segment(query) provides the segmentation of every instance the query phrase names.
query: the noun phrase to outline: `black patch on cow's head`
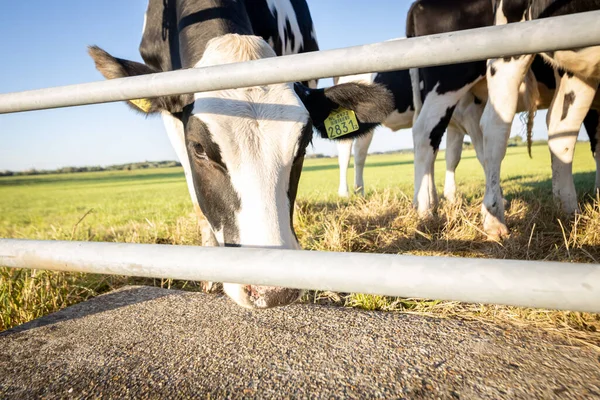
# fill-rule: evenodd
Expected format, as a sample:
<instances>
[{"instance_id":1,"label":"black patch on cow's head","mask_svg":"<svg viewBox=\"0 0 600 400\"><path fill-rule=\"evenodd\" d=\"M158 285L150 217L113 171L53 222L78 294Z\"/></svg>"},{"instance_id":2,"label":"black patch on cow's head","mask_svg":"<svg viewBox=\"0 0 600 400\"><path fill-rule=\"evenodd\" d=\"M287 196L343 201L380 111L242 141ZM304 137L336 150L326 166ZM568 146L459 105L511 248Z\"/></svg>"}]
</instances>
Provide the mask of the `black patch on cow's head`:
<instances>
[{"instance_id":1,"label":"black patch on cow's head","mask_svg":"<svg viewBox=\"0 0 600 400\"><path fill-rule=\"evenodd\" d=\"M491 76L495 76L495 75L497 71L497 70L492 64L490 67L490 72Z\"/></svg>"},{"instance_id":2,"label":"black patch on cow's head","mask_svg":"<svg viewBox=\"0 0 600 400\"><path fill-rule=\"evenodd\" d=\"M561 121L565 119L567 117L569 109L573 104L576 98L575 92L571 91L564 95L563 106L563 108L561 116Z\"/></svg>"},{"instance_id":3,"label":"black patch on cow's head","mask_svg":"<svg viewBox=\"0 0 600 400\"><path fill-rule=\"evenodd\" d=\"M192 177L198 203L203 213L215 231L223 230L223 236L226 244L235 245L239 243L239 233L235 217L241 206L241 201L231 182L227 167L223 162L218 144L213 141L208 126L199 119L191 115L191 109L187 106L184 118L185 140L192 173Z\"/></svg>"},{"instance_id":4,"label":"black patch on cow's head","mask_svg":"<svg viewBox=\"0 0 600 400\"><path fill-rule=\"evenodd\" d=\"M287 193L290 206L290 219L291 229L295 236L295 233L293 226L293 219L294 205L297 194L298 186L304 159L306 153L306 149L311 142L312 138L313 126L310 121L303 129L298 143L298 149L294 159L290 173L289 184Z\"/></svg>"},{"instance_id":5,"label":"black patch on cow's head","mask_svg":"<svg viewBox=\"0 0 600 400\"><path fill-rule=\"evenodd\" d=\"M454 110L456 106L448 107L445 114L432 130L429 137L430 139L430 143L432 147L434 152L439 150L440 144L444 133L447 128L451 118Z\"/></svg>"},{"instance_id":6,"label":"black patch on cow's head","mask_svg":"<svg viewBox=\"0 0 600 400\"><path fill-rule=\"evenodd\" d=\"M359 126L358 130L350 134L340 137L340 139L349 139L364 134L383 122L394 109L394 101L391 92L379 84L366 84L354 82L350 82L323 89L311 89L299 83L294 84L295 90L309 112L314 126L323 138L328 138L324 123L331 112L341 107L355 112Z\"/></svg>"}]
</instances>

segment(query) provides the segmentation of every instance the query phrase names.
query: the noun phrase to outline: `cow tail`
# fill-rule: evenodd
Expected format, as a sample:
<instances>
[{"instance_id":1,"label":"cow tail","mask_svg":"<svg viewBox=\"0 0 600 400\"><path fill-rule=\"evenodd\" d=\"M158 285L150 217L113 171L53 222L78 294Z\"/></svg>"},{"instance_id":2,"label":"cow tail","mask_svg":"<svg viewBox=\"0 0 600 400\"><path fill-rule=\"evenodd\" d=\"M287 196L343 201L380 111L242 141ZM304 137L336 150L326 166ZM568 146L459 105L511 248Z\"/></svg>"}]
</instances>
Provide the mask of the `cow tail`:
<instances>
[{"instance_id":1,"label":"cow tail","mask_svg":"<svg viewBox=\"0 0 600 400\"><path fill-rule=\"evenodd\" d=\"M420 76L418 68L410 68L409 72L411 80L412 91L414 111L413 124L415 123L422 108L422 100L420 84Z\"/></svg>"},{"instance_id":2,"label":"cow tail","mask_svg":"<svg viewBox=\"0 0 600 400\"><path fill-rule=\"evenodd\" d=\"M536 79L530 68L526 75L523 83L524 85L524 104L526 112L522 120L526 125L526 136L528 153L530 158L532 158L532 133L534 124L534 120L537 110L537 104L540 96Z\"/></svg>"}]
</instances>

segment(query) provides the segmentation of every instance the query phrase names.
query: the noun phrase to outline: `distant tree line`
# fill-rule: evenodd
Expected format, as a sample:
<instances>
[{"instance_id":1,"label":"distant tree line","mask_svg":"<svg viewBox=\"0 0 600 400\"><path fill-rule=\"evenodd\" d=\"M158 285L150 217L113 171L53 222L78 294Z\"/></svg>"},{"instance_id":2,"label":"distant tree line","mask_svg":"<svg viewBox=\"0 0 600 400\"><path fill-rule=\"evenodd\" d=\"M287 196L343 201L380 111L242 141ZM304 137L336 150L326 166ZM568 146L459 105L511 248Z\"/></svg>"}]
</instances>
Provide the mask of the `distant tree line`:
<instances>
[{"instance_id":1,"label":"distant tree line","mask_svg":"<svg viewBox=\"0 0 600 400\"><path fill-rule=\"evenodd\" d=\"M107 167L97 166L71 167L64 167L53 170L46 170L30 169L22 171L0 171L0 177L5 176L43 175L48 174L62 174L86 172L106 171L129 170L133 170L157 168L180 167L180 163L176 161L145 161L143 162L130 163L106 166Z\"/></svg>"},{"instance_id":2,"label":"distant tree line","mask_svg":"<svg viewBox=\"0 0 600 400\"><path fill-rule=\"evenodd\" d=\"M180 163L176 161L143 161L145 162L130 163L105 166L65 167L53 170L44 170L30 169L23 171L18 171L0 170L0 177L7 176L41 175L48 174L61 174L85 172L108 171L146 169L157 168L180 167ZM509 147L514 146L524 146L526 143L521 136L517 135L509 138ZM376 155L381 154L404 153L412 153L413 149L399 149L381 152L371 152L370 154ZM307 154L304 158L333 158L338 156L329 156L319 153L315 154ZM534 140L533 145L547 143L547 140ZM473 146L470 142L465 142L463 147L470 150Z\"/></svg>"}]
</instances>

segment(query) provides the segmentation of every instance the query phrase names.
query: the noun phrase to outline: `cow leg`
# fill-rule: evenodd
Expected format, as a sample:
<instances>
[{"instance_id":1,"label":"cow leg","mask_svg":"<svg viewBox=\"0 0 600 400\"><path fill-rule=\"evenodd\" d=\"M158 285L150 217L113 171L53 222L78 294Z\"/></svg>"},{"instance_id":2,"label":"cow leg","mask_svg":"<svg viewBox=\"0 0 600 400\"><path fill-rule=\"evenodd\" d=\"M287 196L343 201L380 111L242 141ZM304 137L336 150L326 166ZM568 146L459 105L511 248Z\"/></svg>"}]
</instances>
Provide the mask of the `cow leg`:
<instances>
[{"instance_id":1,"label":"cow leg","mask_svg":"<svg viewBox=\"0 0 600 400\"><path fill-rule=\"evenodd\" d=\"M475 98L470 96L465 96L469 100L464 113L463 111L462 125L466 132L469 136L473 145L476 155L476 156L482 167L484 166L484 153L483 134L480 123L484 108L484 104Z\"/></svg>"},{"instance_id":2,"label":"cow leg","mask_svg":"<svg viewBox=\"0 0 600 400\"><path fill-rule=\"evenodd\" d=\"M182 122L167 113L163 113L162 118L169 137L170 141L183 168L189 192L198 221L201 233L202 241L202 246L210 246L217 247L218 243L210 225L202 212L198 203L191 172L191 168L185 144L184 133Z\"/></svg>"},{"instance_id":3,"label":"cow leg","mask_svg":"<svg viewBox=\"0 0 600 400\"><path fill-rule=\"evenodd\" d=\"M595 191L596 195L600 195L600 144L599 146L600 138L600 125L598 124L596 125L595 140L595 145L592 151L595 159L596 164L596 168Z\"/></svg>"},{"instance_id":4,"label":"cow leg","mask_svg":"<svg viewBox=\"0 0 600 400\"><path fill-rule=\"evenodd\" d=\"M461 129L451 122L447 129L446 156L446 172L444 188L444 197L451 202L456 202L456 194L455 171L461 159L463 142L464 142L464 134Z\"/></svg>"},{"instance_id":5,"label":"cow leg","mask_svg":"<svg viewBox=\"0 0 600 400\"><path fill-rule=\"evenodd\" d=\"M487 80L489 97L482 116L481 125L483 132L484 156L485 160L484 165L486 184L484 199L482 206L483 226L486 233L493 237L505 236L509 233L504 221L504 206L502 190L500 184L500 169L502 161L505 156L512 122L516 112L520 86L533 60L533 56L527 55L518 57L492 60L488 61Z\"/></svg>"},{"instance_id":6,"label":"cow leg","mask_svg":"<svg viewBox=\"0 0 600 400\"><path fill-rule=\"evenodd\" d=\"M414 177L415 189L413 201L420 217L428 217L437 207L438 202L434 179L434 164L443 134L447 127L458 102L472 86L475 81L458 90L441 94L437 93L438 85L429 93L418 116L412 129L414 146L415 162Z\"/></svg>"},{"instance_id":7,"label":"cow leg","mask_svg":"<svg viewBox=\"0 0 600 400\"><path fill-rule=\"evenodd\" d=\"M598 110L591 109L586 116L584 120L584 125L587 133L589 137L592 154L595 160L597 169L596 169L595 192L596 194L600 194L600 148L599 144L600 138L600 114Z\"/></svg>"},{"instance_id":8,"label":"cow leg","mask_svg":"<svg viewBox=\"0 0 600 400\"><path fill-rule=\"evenodd\" d=\"M361 136L356 138L354 142L354 158L355 180L354 192L363 196L365 192L364 189L364 180L363 175L365 163L367 156L369 147L371 143L374 133L374 131L371 131Z\"/></svg>"},{"instance_id":9,"label":"cow leg","mask_svg":"<svg viewBox=\"0 0 600 400\"><path fill-rule=\"evenodd\" d=\"M573 181L572 166L575 147L578 135L583 121L589 110L597 89L597 83L590 82L569 74L565 74L558 80L558 87L547 115L548 133L549 137L548 142L551 154L552 176L552 185L554 198L560 203L563 211L569 214L575 213L578 209L576 188Z\"/></svg>"},{"instance_id":10,"label":"cow leg","mask_svg":"<svg viewBox=\"0 0 600 400\"><path fill-rule=\"evenodd\" d=\"M337 141L338 153L338 161L340 173L340 177L338 193L340 197L348 197L349 193L347 181L347 172L351 155L352 149L353 139L346 140Z\"/></svg>"},{"instance_id":11,"label":"cow leg","mask_svg":"<svg viewBox=\"0 0 600 400\"><path fill-rule=\"evenodd\" d=\"M445 197L451 201L455 201L456 186L455 179L455 170L461 158L464 139L464 134L469 134L479 162L483 167L483 135L479 124L484 107L483 103L470 94L467 94L459 101L447 130L448 134L447 140L446 157L446 164L447 166L444 193Z\"/></svg>"}]
</instances>

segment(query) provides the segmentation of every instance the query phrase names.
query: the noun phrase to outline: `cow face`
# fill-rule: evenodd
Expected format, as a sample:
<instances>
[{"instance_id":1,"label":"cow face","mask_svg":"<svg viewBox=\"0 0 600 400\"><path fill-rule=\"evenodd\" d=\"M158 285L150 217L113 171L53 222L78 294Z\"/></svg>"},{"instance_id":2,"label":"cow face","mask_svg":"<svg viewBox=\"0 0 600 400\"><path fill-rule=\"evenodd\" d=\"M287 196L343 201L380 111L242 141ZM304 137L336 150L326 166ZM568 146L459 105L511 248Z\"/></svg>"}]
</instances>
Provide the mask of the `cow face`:
<instances>
[{"instance_id":1,"label":"cow face","mask_svg":"<svg viewBox=\"0 0 600 400\"><path fill-rule=\"evenodd\" d=\"M359 121L372 122L381 114L380 123L393 107L390 93L380 87L355 84L340 85L326 90L318 90L290 84L278 84L267 86L217 91L132 101L130 105L150 113L160 113L176 120L184 140L190 171L188 179L192 181L197 203L206 217L220 245L224 246L296 249L300 248L292 226L293 207L306 148L312 137L313 124L319 127L330 112L340 106L354 110ZM196 67L204 67L276 56L270 46L262 38L230 34L211 39ZM240 305L252 308L264 308L289 304L302 295L300 290L225 283L224 287L227 294ZM145 65L115 58L97 47L91 47L90 53L100 71L108 79L155 72ZM302 98L310 105L307 110Z\"/></svg>"}]
</instances>

